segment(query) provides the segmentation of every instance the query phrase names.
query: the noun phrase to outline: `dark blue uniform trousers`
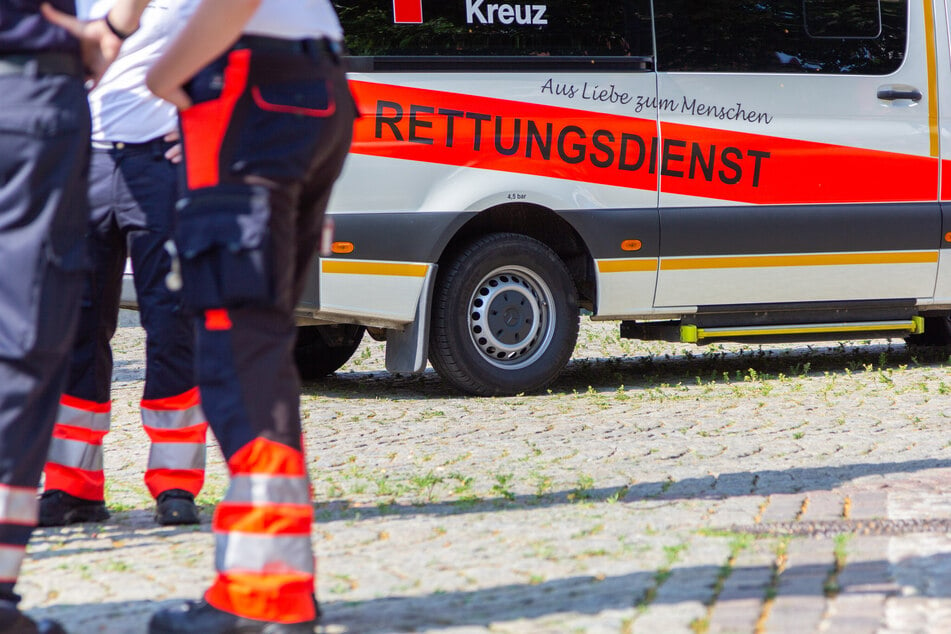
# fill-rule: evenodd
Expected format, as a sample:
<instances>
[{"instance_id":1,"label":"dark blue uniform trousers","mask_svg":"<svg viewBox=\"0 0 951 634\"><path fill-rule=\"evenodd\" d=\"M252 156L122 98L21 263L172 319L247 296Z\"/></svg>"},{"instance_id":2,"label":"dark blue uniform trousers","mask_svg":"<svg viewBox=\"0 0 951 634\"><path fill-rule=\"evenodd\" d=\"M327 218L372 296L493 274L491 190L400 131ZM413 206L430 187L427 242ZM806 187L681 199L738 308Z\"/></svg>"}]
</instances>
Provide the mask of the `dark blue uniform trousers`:
<instances>
[{"instance_id":1,"label":"dark blue uniform trousers","mask_svg":"<svg viewBox=\"0 0 951 634\"><path fill-rule=\"evenodd\" d=\"M13 590L27 543L37 519L36 492L48 450L59 397L65 381L80 297L85 263L84 237L88 218L87 183L89 136L89 112L82 79L63 75L32 76L11 74L0 76L0 230L0 499L0 612L14 608L19 598Z\"/></svg>"},{"instance_id":2,"label":"dark blue uniform trousers","mask_svg":"<svg viewBox=\"0 0 951 634\"><path fill-rule=\"evenodd\" d=\"M116 329L122 279L127 255L131 258L141 319L147 334L146 379L143 399L150 400L182 394L194 387L193 337L191 323L181 309L179 296L166 288L165 277L170 269L170 257L163 245L171 237L174 208L177 195L177 168L164 158L164 152L172 145L159 139L148 143L126 144L120 149L93 149L90 170L90 201L91 211L88 245L92 266L83 295L79 326L66 393L80 399L101 403L109 402L113 363L110 341Z\"/></svg>"}]
</instances>

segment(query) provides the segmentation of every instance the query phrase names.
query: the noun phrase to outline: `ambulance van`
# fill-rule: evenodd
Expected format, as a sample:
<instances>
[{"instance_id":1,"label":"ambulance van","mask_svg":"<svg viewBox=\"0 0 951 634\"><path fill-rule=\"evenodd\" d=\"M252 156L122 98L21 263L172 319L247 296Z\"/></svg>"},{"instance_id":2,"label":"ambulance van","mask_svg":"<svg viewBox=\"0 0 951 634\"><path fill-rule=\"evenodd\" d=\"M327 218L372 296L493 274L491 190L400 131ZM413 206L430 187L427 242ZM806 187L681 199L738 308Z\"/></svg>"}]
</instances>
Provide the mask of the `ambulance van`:
<instances>
[{"instance_id":1,"label":"ambulance van","mask_svg":"<svg viewBox=\"0 0 951 634\"><path fill-rule=\"evenodd\" d=\"M316 350L311 369L326 373L343 365L366 331L385 342L388 371L420 372L429 361L443 379L463 392L487 395L538 391L556 378L575 347L581 308L598 320L617 320L622 337L688 342L830 340L894 337L946 345L951 339L951 170L951 57L946 0L508 0L339 0L336 4L347 35L352 88L360 108L352 150L329 207L335 231L331 254L319 259L298 316L304 323L299 351Z\"/></svg>"}]
</instances>

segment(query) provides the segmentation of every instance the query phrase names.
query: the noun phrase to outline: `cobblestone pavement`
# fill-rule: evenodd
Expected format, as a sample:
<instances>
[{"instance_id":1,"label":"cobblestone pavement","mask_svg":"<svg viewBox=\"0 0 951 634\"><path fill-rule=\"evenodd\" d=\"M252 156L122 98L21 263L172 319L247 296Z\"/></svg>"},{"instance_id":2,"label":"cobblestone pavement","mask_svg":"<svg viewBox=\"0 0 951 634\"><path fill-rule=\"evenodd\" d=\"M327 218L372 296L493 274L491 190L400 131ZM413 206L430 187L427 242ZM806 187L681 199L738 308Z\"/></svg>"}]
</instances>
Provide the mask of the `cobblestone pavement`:
<instances>
[{"instance_id":1,"label":"cobblestone pavement","mask_svg":"<svg viewBox=\"0 0 951 634\"><path fill-rule=\"evenodd\" d=\"M856 345L722 346L699 348L618 340L614 324L584 323L575 359L548 394L476 399L455 394L432 373L397 377L382 372L382 345L368 339L336 377L305 386L302 408L316 496L313 538L319 558L319 598L325 613L322 631L329 633L439 632L444 633L737 633L806 632L903 634L951 632L951 458L951 380L947 354L912 350L900 343L877 341ZM126 316L117 336L113 431L106 439L107 498L113 517L102 524L36 531L18 588L31 615L59 618L75 634L144 632L149 613L167 601L199 596L212 577L211 510L227 484L219 452L210 438L208 483L200 498L206 519L196 528L157 528L142 477L148 445L136 415L143 379L142 333Z\"/></svg>"}]
</instances>

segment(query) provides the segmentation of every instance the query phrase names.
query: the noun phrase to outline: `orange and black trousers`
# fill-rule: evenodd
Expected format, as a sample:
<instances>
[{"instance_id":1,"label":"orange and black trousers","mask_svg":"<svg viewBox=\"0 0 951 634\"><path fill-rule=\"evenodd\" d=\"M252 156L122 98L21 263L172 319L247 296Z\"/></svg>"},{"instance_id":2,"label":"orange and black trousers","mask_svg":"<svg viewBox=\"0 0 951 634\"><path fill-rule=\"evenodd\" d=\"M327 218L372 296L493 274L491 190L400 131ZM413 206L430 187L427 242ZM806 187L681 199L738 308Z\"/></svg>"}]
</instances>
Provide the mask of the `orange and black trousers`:
<instances>
[{"instance_id":1,"label":"orange and black trousers","mask_svg":"<svg viewBox=\"0 0 951 634\"><path fill-rule=\"evenodd\" d=\"M314 260L329 196L349 148L355 111L336 44L324 41L244 37L234 49L198 74L187 88L196 104L181 114L186 189L178 205L176 235L185 302L196 318L197 377L205 413L228 463L232 482L214 514L217 577L204 598L220 609L254 619L291 623L314 619L314 563L310 534L313 511L303 450L299 406L299 380L292 356L296 333L293 311Z\"/></svg>"}]
</instances>

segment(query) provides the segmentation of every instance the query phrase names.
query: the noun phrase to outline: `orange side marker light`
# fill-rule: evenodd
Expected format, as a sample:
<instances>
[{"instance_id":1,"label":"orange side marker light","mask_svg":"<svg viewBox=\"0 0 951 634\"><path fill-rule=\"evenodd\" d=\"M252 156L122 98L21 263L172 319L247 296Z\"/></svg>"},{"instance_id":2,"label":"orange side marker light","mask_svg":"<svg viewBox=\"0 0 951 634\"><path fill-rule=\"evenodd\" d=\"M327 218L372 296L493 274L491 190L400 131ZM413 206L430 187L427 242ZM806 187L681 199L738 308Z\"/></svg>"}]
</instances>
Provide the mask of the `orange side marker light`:
<instances>
[{"instance_id":1,"label":"orange side marker light","mask_svg":"<svg viewBox=\"0 0 951 634\"><path fill-rule=\"evenodd\" d=\"M642 241L635 239L629 239L621 242L621 249L625 251L639 251L642 247Z\"/></svg>"},{"instance_id":2,"label":"orange side marker light","mask_svg":"<svg viewBox=\"0 0 951 634\"><path fill-rule=\"evenodd\" d=\"M348 254L353 252L354 246L352 242L339 241L332 243L331 248L331 252L335 254Z\"/></svg>"}]
</instances>

